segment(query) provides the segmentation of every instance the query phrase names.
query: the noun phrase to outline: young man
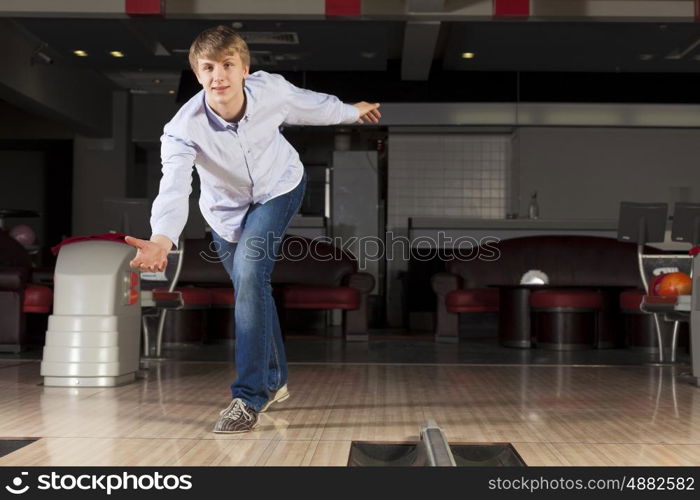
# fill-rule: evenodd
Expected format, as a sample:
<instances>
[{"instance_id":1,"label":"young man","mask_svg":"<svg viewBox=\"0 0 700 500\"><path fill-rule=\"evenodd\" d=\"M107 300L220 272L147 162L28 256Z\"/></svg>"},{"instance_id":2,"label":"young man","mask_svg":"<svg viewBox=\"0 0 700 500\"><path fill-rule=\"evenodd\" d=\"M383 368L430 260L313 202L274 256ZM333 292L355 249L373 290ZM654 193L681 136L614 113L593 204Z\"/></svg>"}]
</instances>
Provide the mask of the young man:
<instances>
[{"instance_id":1,"label":"young man","mask_svg":"<svg viewBox=\"0 0 700 500\"><path fill-rule=\"evenodd\" d=\"M377 123L380 117L379 104L362 102L352 105L342 103L336 97L297 88L280 76L259 71L249 75L250 56L246 43L230 28L219 26L202 32L190 46L189 61L203 89L185 104L165 127L161 138L162 176L159 191L152 208L150 241L127 237L125 241L138 249L130 266L146 271L162 271L167 263L167 254L178 239L186 223L193 165L197 168L201 183L200 209L212 232L218 254L233 282L235 296L236 356L237 379L231 384L232 402L221 413L213 432L233 433L250 431L257 425L258 413L266 411L270 405L288 398L286 360L279 322L271 292L270 276L280 249L280 241L303 198L306 176L297 153L278 130L281 124L326 125L359 122Z\"/></svg>"}]
</instances>

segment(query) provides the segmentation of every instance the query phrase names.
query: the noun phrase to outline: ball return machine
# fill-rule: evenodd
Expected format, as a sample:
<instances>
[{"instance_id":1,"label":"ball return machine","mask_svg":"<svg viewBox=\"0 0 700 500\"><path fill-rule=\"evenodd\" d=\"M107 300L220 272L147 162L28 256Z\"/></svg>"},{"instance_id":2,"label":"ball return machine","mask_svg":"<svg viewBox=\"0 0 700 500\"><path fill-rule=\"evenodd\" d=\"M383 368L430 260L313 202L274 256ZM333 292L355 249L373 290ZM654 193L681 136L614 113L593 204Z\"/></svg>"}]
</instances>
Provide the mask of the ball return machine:
<instances>
[{"instance_id":1,"label":"ball return machine","mask_svg":"<svg viewBox=\"0 0 700 500\"><path fill-rule=\"evenodd\" d=\"M647 204L622 202L620 209L618 239L625 241L636 241L638 245L638 261L640 273L646 292L640 305L640 310L654 315L655 324L659 348L659 363L665 363L662 333L662 322L673 323L671 349L671 363L676 362L676 348L680 323L687 322L690 327L691 380L693 384L700 385L700 256L700 204L690 203L676 203L671 233L672 241L692 243L692 247L687 255L679 255L665 254L653 255L644 253L644 244L650 242L663 242L665 233L667 205L663 203ZM650 293L649 284L650 269L656 266L665 267L672 266L691 275L692 285L692 295L664 296L657 296Z\"/></svg>"},{"instance_id":2,"label":"ball return machine","mask_svg":"<svg viewBox=\"0 0 700 500\"><path fill-rule=\"evenodd\" d=\"M160 347L166 310L182 308L182 297L174 289L181 266L183 247L171 252L166 272L175 274L168 277L161 275L162 281L142 281L140 274L128 265L135 255L135 249L111 234L73 238L77 241L62 244L58 256L54 279L54 308L49 320L40 372L46 386L81 387L108 387L130 383L136 379L140 361L141 334L143 329L143 356L148 357L151 351L148 317L158 316L157 340ZM165 290L153 290L157 287L166 287Z\"/></svg>"}]
</instances>

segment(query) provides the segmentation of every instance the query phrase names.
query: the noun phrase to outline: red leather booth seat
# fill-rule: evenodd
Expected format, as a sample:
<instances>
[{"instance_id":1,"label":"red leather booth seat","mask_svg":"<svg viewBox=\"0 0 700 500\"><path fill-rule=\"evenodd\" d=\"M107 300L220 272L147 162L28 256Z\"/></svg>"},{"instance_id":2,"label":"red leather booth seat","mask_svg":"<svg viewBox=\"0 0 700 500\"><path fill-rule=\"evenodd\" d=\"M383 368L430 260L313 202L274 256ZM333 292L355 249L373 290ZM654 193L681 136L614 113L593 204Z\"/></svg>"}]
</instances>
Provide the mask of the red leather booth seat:
<instances>
[{"instance_id":1,"label":"red leather booth seat","mask_svg":"<svg viewBox=\"0 0 700 500\"><path fill-rule=\"evenodd\" d=\"M360 305L361 295L359 290L347 286L332 287L313 285L293 285L283 288L283 301L284 307L292 309L344 309L348 310L357 309Z\"/></svg>"},{"instance_id":2,"label":"red leather booth seat","mask_svg":"<svg viewBox=\"0 0 700 500\"><path fill-rule=\"evenodd\" d=\"M530 296L530 307L537 309L586 309L591 310L600 309L603 305L603 297L601 293L596 291L562 290L551 289L534 291Z\"/></svg>"},{"instance_id":3,"label":"red leather booth seat","mask_svg":"<svg viewBox=\"0 0 700 500\"><path fill-rule=\"evenodd\" d=\"M211 296L211 303L212 307L233 307L235 304L235 298L234 289L231 287L228 288L223 287L219 288L211 288L207 289Z\"/></svg>"},{"instance_id":4,"label":"red leather booth seat","mask_svg":"<svg viewBox=\"0 0 700 500\"><path fill-rule=\"evenodd\" d=\"M180 287L177 287L173 290L181 294L184 309L203 308L209 308L212 304L212 295L211 291L205 288L201 288L192 286L184 286ZM155 288L153 292L167 292L168 288Z\"/></svg>"},{"instance_id":5,"label":"red leather booth seat","mask_svg":"<svg viewBox=\"0 0 700 500\"><path fill-rule=\"evenodd\" d=\"M636 256L636 244L620 242L612 238L588 236L548 235L522 237L503 240L497 243L490 243L488 253L484 251L483 255L491 256L497 248L496 258L474 259L468 260L452 259L446 263L446 272L462 279L462 289L483 288L493 284L517 284L525 272L534 269L541 270L547 274L552 285L559 286L573 286L600 285L641 287Z\"/></svg>"},{"instance_id":6,"label":"red leather booth seat","mask_svg":"<svg viewBox=\"0 0 700 500\"><path fill-rule=\"evenodd\" d=\"M53 302L53 290L49 287L42 285L30 284L24 289L23 305L22 310L26 313L50 313Z\"/></svg>"},{"instance_id":7,"label":"red leather booth seat","mask_svg":"<svg viewBox=\"0 0 700 500\"><path fill-rule=\"evenodd\" d=\"M32 264L31 258L25 248L15 240L4 230L0 230L0 352L19 352L29 344L38 344L42 342L48 316L52 309L53 297L52 288L33 283L36 278Z\"/></svg>"},{"instance_id":8,"label":"red leather booth seat","mask_svg":"<svg viewBox=\"0 0 700 500\"><path fill-rule=\"evenodd\" d=\"M625 312L640 312L641 314L640 306L644 296L644 292L640 290L629 290L621 292L619 301L620 309Z\"/></svg>"},{"instance_id":9,"label":"red leather booth seat","mask_svg":"<svg viewBox=\"0 0 700 500\"><path fill-rule=\"evenodd\" d=\"M470 290L453 290L446 295L446 306L448 311L457 313L466 312L497 312L499 303L499 293L497 288L478 288Z\"/></svg>"},{"instance_id":10,"label":"red leather booth seat","mask_svg":"<svg viewBox=\"0 0 700 500\"><path fill-rule=\"evenodd\" d=\"M283 239L281 259L276 262L271 278L273 291L281 321L284 322L284 309L330 310L337 309L344 311L344 333L355 338L366 336L368 319L368 295L374 287L374 279L371 274L358 272L356 261L352 256L325 242L312 240L303 237L288 235ZM230 278L212 250L210 236L200 239L189 239L185 241L185 255L177 289L186 292L183 296L186 310L170 311L166 317L166 331L164 337L167 341L186 338L191 341L193 330L198 330L198 338L212 339L233 338L235 297ZM185 319L193 314L204 315L196 323ZM208 308L206 312L190 310Z\"/></svg>"},{"instance_id":11,"label":"red leather booth seat","mask_svg":"<svg viewBox=\"0 0 700 500\"><path fill-rule=\"evenodd\" d=\"M446 262L445 271L434 275L431 279L431 285L436 296L436 338L458 339L458 313L470 312L474 313L498 311L497 289L489 290L492 285L513 285L519 282L524 273L530 270L540 270L547 274L551 285L567 288L576 287L618 287L635 289L642 288L638 267L635 244L622 242L612 238L577 235L544 235L514 238L489 243L487 248L480 248L476 258L472 249L468 256L456 256ZM590 305L588 298L568 297L569 302L562 302L563 291L548 298L549 303L580 303Z\"/></svg>"}]
</instances>

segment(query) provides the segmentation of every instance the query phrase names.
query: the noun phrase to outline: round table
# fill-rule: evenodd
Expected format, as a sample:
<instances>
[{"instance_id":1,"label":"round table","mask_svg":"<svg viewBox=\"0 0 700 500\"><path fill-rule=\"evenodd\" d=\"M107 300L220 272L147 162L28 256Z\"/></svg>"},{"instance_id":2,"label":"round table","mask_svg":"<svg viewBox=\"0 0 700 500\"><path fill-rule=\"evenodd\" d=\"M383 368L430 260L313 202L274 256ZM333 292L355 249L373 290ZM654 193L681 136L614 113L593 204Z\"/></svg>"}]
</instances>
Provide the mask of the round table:
<instances>
[{"instance_id":1,"label":"round table","mask_svg":"<svg viewBox=\"0 0 700 500\"><path fill-rule=\"evenodd\" d=\"M618 309L617 300L620 291L632 287L617 285L560 285L538 284L514 284L491 284L487 286L499 289L498 336L500 344L507 347L520 348L531 348L534 342L531 321L531 312L529 302L531 291L555 288L568 289L572 288L583 289L598 289L604 292L605 306L600 317L601 328L606 332L613 332L619 328L616 322L616 313ZM606 334L596 340L596 346L605 348L614 346L615 342Z\"/></svg>"},{"instance_id":2,"label":"round table","mask_svg":"<svg viewBox=\"0 0 700 500\"><path fill-rule=\"evenodd\" d=\"M530 319L530 311L529 298L531 290L541 288L546 285L506 284L493 284L488 286L498 288L499 292L498 335L500 344L507 347L522 348L531 348L533 343Z\"/></svg>"}]
</instances>

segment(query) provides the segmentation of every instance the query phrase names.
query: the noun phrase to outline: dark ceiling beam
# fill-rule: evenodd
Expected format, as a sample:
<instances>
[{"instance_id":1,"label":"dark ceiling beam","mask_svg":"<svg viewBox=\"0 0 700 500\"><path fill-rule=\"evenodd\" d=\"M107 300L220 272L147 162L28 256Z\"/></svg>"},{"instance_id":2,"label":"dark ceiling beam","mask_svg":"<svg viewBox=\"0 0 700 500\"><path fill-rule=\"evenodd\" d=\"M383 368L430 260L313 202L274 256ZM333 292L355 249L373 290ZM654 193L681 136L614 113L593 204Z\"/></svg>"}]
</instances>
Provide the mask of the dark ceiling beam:
<instances>
[{"instance_id":1,"label":"dark ceiling beam","mask_svg":"<svg viewBox=\"0 0 700 500\"><path fill-rule=\"evenodd\" d=\"M150 31L141 23L136 20L129 22L125 22L124 25L131 34L137 40L152 54L156 56L167 56L171 55L170 53Z\"/></svg>"},{"instance_id":2,"label":"dark ceiling beam","mask_svg":"<svg viewBox=\"0 0 700 500\"><path fill-rule=\"evenodd\" d=\"M405 27L401 66L401 80L427 80L429 76L430 70L434 55L440 29L442 23L435 21L408 21Z\"/></svg>"},{"instance_id":3,"label":"dark ceiling beam","mask_svg":"<svg viewBox=\"0 0 700 500\"><path fill-rule=\"evenodd\" d=\"M530 15L541 20L560 20L564 19L571 20L579 19L592 21L601 20L611 20L628 21L633 20L666 21L692 21L694 14L694 3L696 6L699 0L652 0L641 2L633 1L611 0L536 0L530 4Z\"/></svg>"},{"instance_id":4,"label":"dark ceiling beam","mask_svg":"<svg viewBox=\"0 0 700 500\"><path fill-rule=\"evenodd\" d=\"M111 112L113 88L107 79L92 71L78 69L66 66L40 42L13 21L0 19L0 46L12 48L0 52L0 65L7 70L0 72L0 97L13 105L66 124L73 130L89 135L106 136L111 133Z\"/></svg>"},{"instance_id":5,"label":"dark ceiling beam","mask_svg":"<svg viewBox=\"0 0 700 500\"><path fill-rule=\"evenodd\" d=\"M424 81L428 80L431 67L441 26L441 21L408 21L405 26L401 67L401 79L411 81ZM406 0L406 11L407 15L422 14L442 14L445 6L445 0Z\"/></svg>"},{"instance_id":6,"label":"dark ceiling beam","mask_svg":"<svg viewBox=\"0 0 700 500\"><path fill-rule=\"evenodd\" d=\"M102 18L125 17L125 0L77 0L67 1L45 0L12 0L0 2L0 16L29 17L73 17Z\"/></svg>"}]
</instances>

